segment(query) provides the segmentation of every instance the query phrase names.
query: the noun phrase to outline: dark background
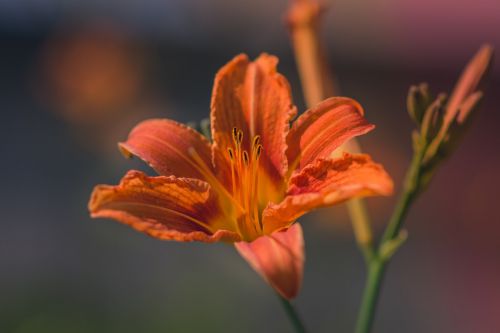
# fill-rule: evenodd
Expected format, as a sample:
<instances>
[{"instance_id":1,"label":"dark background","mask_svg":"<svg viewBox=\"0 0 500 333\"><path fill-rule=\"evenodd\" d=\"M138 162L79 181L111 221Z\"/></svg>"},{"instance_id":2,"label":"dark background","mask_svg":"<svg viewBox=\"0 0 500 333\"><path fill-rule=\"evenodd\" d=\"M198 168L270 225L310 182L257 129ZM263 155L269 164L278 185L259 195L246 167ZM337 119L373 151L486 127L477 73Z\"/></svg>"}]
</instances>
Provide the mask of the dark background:
<instances>
[{"instance_id":1,"label":"dark background","mask_svg":"<svg viewBox=\"0 0 500 333\"><path fill-rule=\"evenodd\" d=\"M115 147L137 121L150 117L169 117L186 123L208 117L211 88L216 70L241 51L253 57L264 51L280 56L280 71L289 78L299 110L305 110L283 16L287 1L198 0L28 1L4 0L0 2L0 110L1 114L0 253L0 332L288 332L292 331L276 297L229 245L159 242L112 221L89 219L86 205L93 186L99 183L116 184L128 168L145 168L140 162L124 160ZM500 328L500 253L499 174L500 72L497 67L492 74L483 109L455 155L443 166L426 194L415 204L408 219L409 240L389 265L374 332L498 332ZM404 111L408 85L428 81L433 92L450 91L463 65L484 41L500 46L500 3L496 1L361 1L337 0L325 16L324 35L341 93L359 100L377 129L360 140L364 149L385 165L399 187L411 154L410 133L413 125ZM305 230L307 260L303 290L295 302L311 332L351 332L365 279L362 258L357 252L344 205L315 212L300 220ZM378 231L389 216L395 198L369 199L373 219Z\"/></svg>"}]
</instances>

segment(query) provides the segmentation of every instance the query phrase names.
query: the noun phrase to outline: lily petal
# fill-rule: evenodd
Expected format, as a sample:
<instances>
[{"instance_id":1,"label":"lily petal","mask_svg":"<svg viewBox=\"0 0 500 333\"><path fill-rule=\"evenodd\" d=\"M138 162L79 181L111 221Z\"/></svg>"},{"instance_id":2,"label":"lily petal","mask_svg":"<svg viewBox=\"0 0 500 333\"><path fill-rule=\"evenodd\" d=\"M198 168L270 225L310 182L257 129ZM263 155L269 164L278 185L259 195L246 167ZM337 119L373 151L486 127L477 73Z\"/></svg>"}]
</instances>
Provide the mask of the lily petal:
<instances>
[{"instance_id":1,"label":"lily petal","mask_svg":"<svg viewBox=\"0 0 500 333\"><path fill-rule=\"evenodd\" d=\"M307 166L300 172L291 177L286 197L281 203L268 205L263 213L264 232L269 233L289 225L305 213L313 209L332 205L356 197L376 195L391 195L393 190L393 182L382 166L373 162L368 155L362 154L352 155L345 152L341 158L333 159L319 159Z\"/></svg>"},{"instance_id":2,"label":"lily petal","mask_svg":"<svg viewBox=\"0 0 500 333\"><path fill-rule=\"evenodd\" d=\"M225 226L218 203L208 184L202 181L194 179L178 178L170 176L149 177L141 172L132 170L127 173L118 186L100 185L96 186L92 194L89 204L89 209L93 218L102 217L111 218L156 238L167 240L213 242L221 240L228 241L240 241L239 237L229 226Z\"/></svg>"},{"instance_id":3,"label":"lily petal","mask_svg":"<svg viewBox=\"0 0 500 333\"><path fill-rule=\"evenodd\" d=\"M234 127L235 127L249 134L249 128L243 110L240 99L237 93L237 88L242 86L245 79L246 73L249 63L248 56L241 54L234 58L219 70L215 77L211 101L211 128L214 147L223 151L232 145L233 140L231 134Z\"/></svg>"},{"instance_id":4,"label":"lily petal","mask_svg":"<svg viewBox=\"0 0 500 333\"><path fill-rule=\"evenodd\" d=\"M151 119L139 123L130 133L127 141L119 145L123 153L128 157L135 155L145 161L156 171L162 175L170 175L174 174L179 177L185 177L202 179L206 179L206 171L197 163L189 152L197 154L207 170L213 173L211 145L206 138L196 131L184 125L168 119Z\"/></svg>"},{"instance_id":5,"label":"lily petal","mask_svg":"<svg viewBox=\"0 0 500 333\"><path fill-rule=\"evenodd\" d=\"M264 148L260 162L274 180L286 174L287 169L286 146L286 139L289 129L289 122L296 114L296 109L292 102L289 83L276 69L278 61L276 57L266 54L261 54L253 63L244 55L237 56L219 71L215 79L211 105L211 114L212 134L214 139L215 147L223 151L232 145L233 140L231 134L234 127L242 130L244 134L243 141L243 149L250 151L253 139L257 134L261 137L260 141Z\"/></svg>"},{"instance_id":6,"label":"lily petal","mask_svg":"<svg viewBox=\"0 0 500 333\"><path fill-rule=\"evenodd\" d=\"M353 137L367 133L373 129L374 125L368 123L363 116L364 111L358 102L352 99L344 97L333 97L325 100L303 114L294 122L287 139L288 145L288 149L287 154L291 170L300 170L317 159L324 158L328 158L332 152Z\"/></svg>"},{"instance_id":7,"label":"lily petal","mask_svg":"<svg viewBox=\"0 0 500 333\"><path fill-rule=\"evenodd\" d=\"M238 242L234 244L240 254L250 265L259 274L286 299L291 299L296 297L301 286L303 274L304 257L304 243L302 229L299 224L295 224L288 229L275 232L270 235L262 236L251 242Z\"/></svg>"}]
</instances>

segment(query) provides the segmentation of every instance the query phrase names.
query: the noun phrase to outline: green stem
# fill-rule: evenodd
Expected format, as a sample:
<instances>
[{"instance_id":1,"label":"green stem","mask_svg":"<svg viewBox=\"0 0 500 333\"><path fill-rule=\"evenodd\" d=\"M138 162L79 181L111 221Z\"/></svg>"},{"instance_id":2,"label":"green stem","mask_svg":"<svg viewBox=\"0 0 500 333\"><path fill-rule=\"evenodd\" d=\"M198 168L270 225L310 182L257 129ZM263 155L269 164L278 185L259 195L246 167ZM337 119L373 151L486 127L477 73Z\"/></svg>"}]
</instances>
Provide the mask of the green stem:
<instances>
[{"instance_id":1,"label":"green stem","mask_svg":"<svg viewBox=\"0 0 500 333\"><path fill-rule=\"evenodd\" d=\"M287 315L290 320L291 323L294 328L296 333L306 333L306 330L296 310L289 300L288 300L284 298L280 295L278 295L279 298Z\"/></svg>"},{"instance_id":2,"label":"green stem","mask_svg":"<svg viewBox=\"0 0 500 333\"><path fill-rule=\"evenodd\" d=\"M398 235L403 223L411 205L418 193L420 174L421 161L423 157L423 153L417 153L414 157L406 176L404 186L403 192L400 197L392 215L391 218L382 238L381 244L382 244L393 239ZM426 151L423 148L422 151Z\"/></svg>"},{"instance_id":3,"label":"green stem","mask_svg":"<svg viewBox=\"0 0 500 333\"><path fill-rule=\"evenodd\" d=\"M379 259L374 259L368 265L368 274L365 286L360 310L358 316L355 332L358 333L363 333L370 332L374 318L378 296L380 292L380 288L384 273L385 267L385 263Z\"/></svg>"},{"instance_id":4,"label":"green stem","mask_svg":"<svg viewBox=\"0 0 500 333\"><path fill-rule=\"evenodd\" d=\"M379 245L374 253L367 262L368 273L363 294L361 305L358 315L355 332L358 333L370 333L374 319L376 307L386 266L389 259L381 256L381 250L383 245L395 239L399 234L405 218L418 193L421 168L421 163L425 149L420 149L414 156L406 176L403 191L399 199Z\"/></svg>"}]
</instances>

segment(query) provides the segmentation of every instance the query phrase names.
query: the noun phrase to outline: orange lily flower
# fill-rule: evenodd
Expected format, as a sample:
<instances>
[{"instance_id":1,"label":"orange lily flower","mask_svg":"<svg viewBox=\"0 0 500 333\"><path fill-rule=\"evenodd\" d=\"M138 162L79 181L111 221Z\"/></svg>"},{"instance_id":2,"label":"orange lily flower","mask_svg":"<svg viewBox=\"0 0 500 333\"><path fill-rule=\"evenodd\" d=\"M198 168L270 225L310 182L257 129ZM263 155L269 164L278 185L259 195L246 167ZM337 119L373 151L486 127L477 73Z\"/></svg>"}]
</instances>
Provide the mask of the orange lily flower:
<instances>
[{"instance_id":1,"label":"orange lily flower","mask_svg":"<svg viewBox=\"0 0 500 333\"><path fill-rule=\"evenodd\" d=\"M252 62L244 55L239 55L223 67L216 75L211 104L211 127L213 144L195 130L171 120L148 120L136 125L125 142L119 144L125 156L138 156L162 176L150 177L139 171L129 171L118 186L98 185L91 196L89 207L92 217L105 217L117 220L153 237L166 240L211 242L222 241L234 243L236 248L257 272L285 298L290 299L297 295L302 279L304 257L302 228L295 221L303 214L315 208L332 205L357 196L391 195L393 185L391 179L380 165L374 163L368 155L344 153L341 157L330 157L334 151L351 138L368 132L374 127L365 120L361 106L354 100L342 97L329 98L303 114L290 126L290 122L296 114L287 80L276 71L278 58L264 53Z\"/></svg>"}]
</instances>

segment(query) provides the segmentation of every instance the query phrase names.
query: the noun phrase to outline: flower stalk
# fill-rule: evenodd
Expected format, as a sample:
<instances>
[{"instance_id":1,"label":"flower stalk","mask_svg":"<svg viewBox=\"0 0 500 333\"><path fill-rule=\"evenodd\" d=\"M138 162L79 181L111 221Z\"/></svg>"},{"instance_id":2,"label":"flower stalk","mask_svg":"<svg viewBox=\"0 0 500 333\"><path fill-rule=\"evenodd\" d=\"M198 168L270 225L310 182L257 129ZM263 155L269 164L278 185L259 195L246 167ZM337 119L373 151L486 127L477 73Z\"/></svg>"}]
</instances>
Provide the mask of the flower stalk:
<instances>
[{"instance_id":1,"label":"flower stalk","mask_svg":"<svg viewBox=\"0 0 500 333\"><path fill-rule=\"evenodd\" d=\"M409 92L407 106L410 117L415 121L418 128L413 134L413 141L414 154L403 184L403 190L395 207L378 247L370 251L371 255L367 262L368 274L356 325L355 333L369 333L373 324L377 302L386 266L390 258L402 244L406 238L406 233L402 228L405 219L412 205L416 199L425 189L434 175L437 167L450 155L456 144L456 137L463 135L466 117L478 108L483 92L478 90L488 73L491 63L493 51L492 47L484 44L465 68L449 100L443 92L433 101L427 85L423 84L411 87ZM460 114L466 115L460 118Z\"/></svg>"},{"instance_id":2,"label":"flower stalk","mask_svg":"<svg viewBox=\"0 0 500 333\"><path fill-rule=\"evenodd\" d=\"M305 327L301 319L292 303L290 301L278 294L277 295L282 305L296 333L305 333L307 332Z\"/></svg>"},{"instance_id":3,"label":"flower stalk","mask_svg":"<svg viewBox=\"0 0 500 333\"><path fill-rule=\"evenodd\" d=\"M465 68L448 102L445 94L440 94L434 101L426 84L411 87L407 101L408 112L413 121L417 124L418 130L413 133L413 142L414 154L403 184L403 189L379 244L374 244L370 220L363 199L351 199L347 204L357 244L364 256L367 269L367 278L355 330L356 333L369 333L373 323L378 298L386 266L392 256L406 240L407 232L401 229L411 206L420 193L425 189L434 175L437 166L450 154L469 123L468 119L470 114L477 109L483 96L483 92L478 90L490 68L493 50L490 45L484 45ZM306 103L310 104L334 94L332 77L327 64L323 45L320 40L319 33L321 7L316 0L294 0L288 10L287 18L295 55ZM348 150L359 152L359 145L352 139Z\"/></svg>"},{"instance_id":4,"label":"flower stalk","mask_svg":"<svg viewBox=\"0 0 500 333\"><path fill-rule=\"evenodd\" d=\"M423 157L423 152L415 154L405 179L405 185L396 205L391 218L386 228L380 244L377 249L371 249L371 254L367 263L367 267L368 273L356 324L355 333L368 333L371 329L375 315L376 306L386 266L390 258L404 242L407 233L401 230L404 220L408 213L409 209L416 198L418 193L421 164ZM386 252L387 248L392 248Z\"/></svg>"}]
</instances>

